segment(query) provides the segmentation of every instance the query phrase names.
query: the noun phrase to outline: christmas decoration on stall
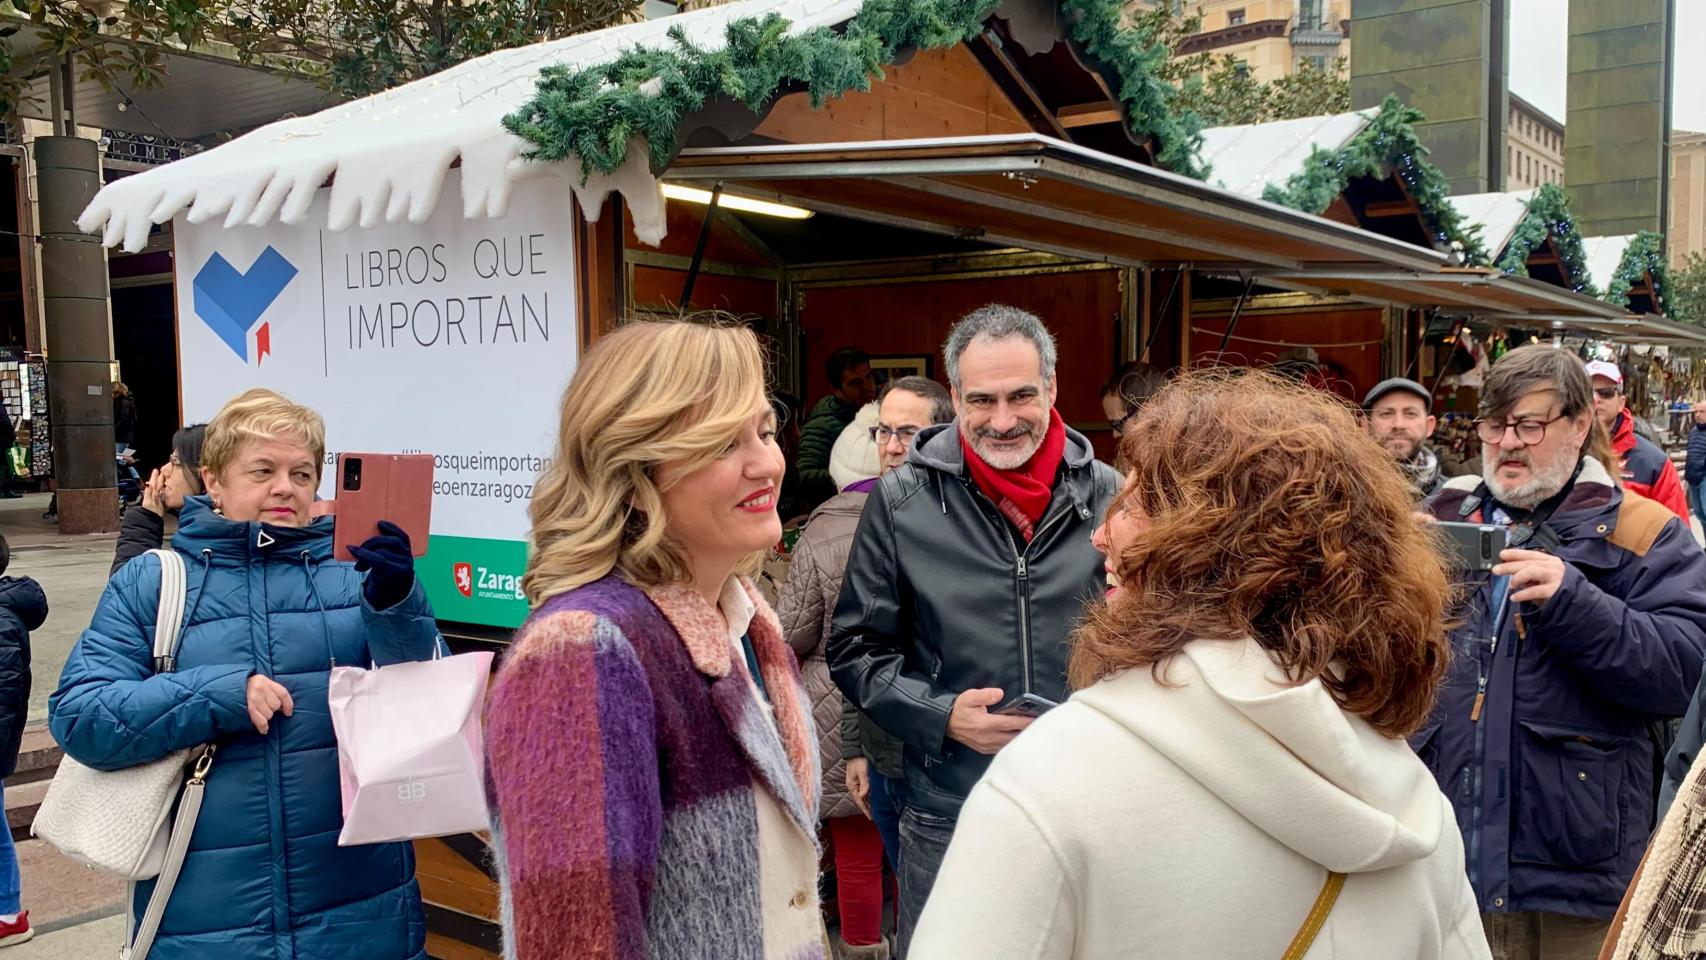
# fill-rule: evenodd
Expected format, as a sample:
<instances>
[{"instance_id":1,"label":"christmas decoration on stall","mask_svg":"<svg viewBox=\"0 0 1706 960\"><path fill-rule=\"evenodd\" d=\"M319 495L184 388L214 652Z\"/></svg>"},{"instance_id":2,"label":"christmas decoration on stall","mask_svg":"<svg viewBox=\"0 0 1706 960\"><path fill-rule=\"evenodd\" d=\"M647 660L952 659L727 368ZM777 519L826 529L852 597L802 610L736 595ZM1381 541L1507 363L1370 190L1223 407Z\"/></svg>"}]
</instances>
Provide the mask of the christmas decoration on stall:
<instances>
[{"instance_id":1,"label":"christmas decoration on stall","mask_svg":"<svg viewBox=\"0 0 1706 960\"><path fill-rule=\"evenodd\" d=\"M719 97L738 101L757 113L781 94L804 91L815 107L853 90L865 92L904 49L930 50L953 46L977 36L1001 0L865 0L857 14L840 29L819 28L790 35L791 22L779 14L738 18L727 24L725 47L712 51L693 44L679 27L670 29L668 48L628 47L611 61L580 69L558 66L542 69L534 97L503 120L507 130L529 142L528 159L559 163L577 157L584 176L612 173L624 165L630 144L638 137L646 142L653 172L666 169L680 147L678 133L682 120ZM1204 173L1196 159L1201 123L1194 112L1175 110L1178 88L1154 75L1154 66L1167 52L1143 34L1122 26L1119 0L1061 0L1071 39L1119 80L1117 93L1138 139L1153 140L1159 164L1200 179Z\"/></svg>"},{"instance_id":2,"label":"christmas decoration on stall","mask_svg":"<svg viewBox=\"0 0 1706 960\"><path fill-rule=\"evenodd\" d=\"M1520 276L1528 276L1527 259L1550 239L1569 287L1577 293L1598 295L1588 269L1580 231L1569 208L1567 194L1556 184L1549 183L1540 187L1527 206L1527 212L1494 266L1505 273Z\"/></svg>"},{"instance_id":3,"label":"christmas decoration on stall","mask_svg":"<svg viewBox=\"0 0 1706 960\"><path fill-rule=\"evenodd\" d=\"M1425 116L1389 94L1368 127L1343 146L1333 151L1316 147L1303 168L1283 185L1268 185L1263 199L1309 213L1322 214L1353 180L1362 177L1384 178L1389 172L1397 174L1416 203L1437 248L1455 251L1463 264L1484 265L1489 259L1476 225L1467 224L1449 200L1449 184L1443 174L1428 160L1429 150L1421 144L1413 126Z\"/></svg>"},{"instance_id":4,"label":"christmas decoration on stall","mask_svg":"<svg viewBox=\"0 0 1706 960\"><path fill-rule=\"evenodd\" d=\"M1650 283L1653 295L1653 312L1666 315L1670 314L1668 269L1663 253L1661 235L1651 231L1640 231L1625 250L1617 268L1608 284L1604 299L1618 306L1629 306L1629 291L1644 278Z\"/></svg>"}]
</instances>

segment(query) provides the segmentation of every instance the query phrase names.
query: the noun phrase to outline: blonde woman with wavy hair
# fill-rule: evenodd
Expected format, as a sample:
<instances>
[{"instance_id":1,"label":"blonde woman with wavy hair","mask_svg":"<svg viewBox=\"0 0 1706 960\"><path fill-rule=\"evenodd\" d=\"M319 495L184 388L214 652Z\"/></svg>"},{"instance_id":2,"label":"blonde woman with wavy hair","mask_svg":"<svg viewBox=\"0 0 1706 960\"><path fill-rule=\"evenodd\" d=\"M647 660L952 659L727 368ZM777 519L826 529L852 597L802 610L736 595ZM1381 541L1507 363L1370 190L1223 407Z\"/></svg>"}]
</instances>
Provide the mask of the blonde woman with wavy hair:
<instances>
[{"instance_id":1,"label":"blonde woman with wavy hair","mask_svg":"<svg viewBox=\"0 0 1706 960\"><path fill-rule=\"evenodd\" d=\"M782 535L776 504L784 468L757 338L744 327L698 322L636 322L602 339L586 356L563 397L556 453L534 493L532 555L523 587L535 611L517 635L492 690L487 721L488 778L504 906L506 955L517 957L693 958L711 956L822 959L815 833L818 776L814 732L797 668L773 613L744 573Z\"/></svg>"}]
</instances>

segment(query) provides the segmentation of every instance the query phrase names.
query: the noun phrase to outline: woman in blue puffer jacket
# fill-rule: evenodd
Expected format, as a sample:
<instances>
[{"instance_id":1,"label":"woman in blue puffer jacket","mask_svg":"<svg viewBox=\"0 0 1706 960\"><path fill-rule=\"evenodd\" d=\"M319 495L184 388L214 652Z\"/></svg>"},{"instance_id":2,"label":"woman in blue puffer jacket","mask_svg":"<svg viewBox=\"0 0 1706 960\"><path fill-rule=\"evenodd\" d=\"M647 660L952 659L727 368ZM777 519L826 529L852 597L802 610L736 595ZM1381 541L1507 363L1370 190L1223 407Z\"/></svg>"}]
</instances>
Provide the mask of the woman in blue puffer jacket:
<instances>
[{"instance_id":1,"label":"woman in blue puffer jacket","mask_svg":"<svg viewBox=\"0 0 1706 960\"><path fill-rule=\"evenodd\" d=\"M433 615L414 574L407 536L392 525L357 551L356 566L333 560L332 520L309 517L325 455L324 427L319 415L268 390L251 390L227 404L207 430L202 464L207 496L188 499L172 545L188 566L187 610L175 673L152 671L152 635L161 580L159 559L147 554L129 563L110 581L89 628L75 645L50 704L52 733L70 756L95 769L119 770L210 741L218 745L183 870L166 910L149 960L212 958L413 960L424 957L425 924L410 846L402 843L339 847L341 800L335 738L326 701L330 666L429 659L438 639ZM149 880L134 888L135 916L142 916L155 884Z\"/></svg>"}]
</instances>

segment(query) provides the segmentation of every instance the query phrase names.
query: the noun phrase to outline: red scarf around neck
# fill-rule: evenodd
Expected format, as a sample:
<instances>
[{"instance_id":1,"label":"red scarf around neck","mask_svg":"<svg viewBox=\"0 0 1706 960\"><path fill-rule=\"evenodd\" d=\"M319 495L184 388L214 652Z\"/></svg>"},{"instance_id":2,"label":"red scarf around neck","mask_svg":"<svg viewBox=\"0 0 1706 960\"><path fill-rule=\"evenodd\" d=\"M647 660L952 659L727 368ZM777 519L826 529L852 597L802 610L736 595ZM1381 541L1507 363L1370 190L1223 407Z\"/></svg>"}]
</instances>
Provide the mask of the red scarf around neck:
<instances>
[{"instance_id":1,"label":"red scarf around neck","mask_svg":"<svg viewBox=\"0 0 1706 960\"><path fill-rule=\"evenodd\" d=\"M990 465L978 455L962 433L961 440L964 459L969 473L977 486L1023 535L1029 543L1050 502L1055 478L1064 456L1066 439L1064 423L1056 412L1051 409L1049 426L1042 443L1028 463L1016 470L1001 470Z\"/></svg>"}]
</instances>

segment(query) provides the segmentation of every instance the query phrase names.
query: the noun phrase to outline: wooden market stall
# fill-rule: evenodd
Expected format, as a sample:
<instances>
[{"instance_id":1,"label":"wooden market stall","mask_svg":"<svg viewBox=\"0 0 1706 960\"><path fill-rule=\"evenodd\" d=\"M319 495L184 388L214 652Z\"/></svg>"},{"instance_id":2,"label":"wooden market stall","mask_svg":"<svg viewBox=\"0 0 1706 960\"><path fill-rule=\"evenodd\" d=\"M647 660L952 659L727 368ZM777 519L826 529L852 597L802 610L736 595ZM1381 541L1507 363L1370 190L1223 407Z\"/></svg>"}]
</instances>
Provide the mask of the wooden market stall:
<instances>
[{"instance_id":1,"label":"wooden market stall","mask_svg":"<svg viewBox=\"0 0 1706 960\"><path fill-rule=\"evenodd\" d=\"M1455 214L1439 203L1429 169L1388 111L1319 126L1350 132L1333 149L1378 158L1374 172L1324 184L1302 150L1301 168L1253 193L1208 181L1190 129L1160 109L1168 94L1119 40L1121 24L1044 0L990 2L957 30L889 34L901 17L863 25L858 0L750 0L493 54L370 98L271 125L197 156L113 184L83 220L112 244L141 247L155 223L174 218L207 232L298 229L387 238L431 223L452 168L464 218L509 224L518 183L543 177L570 212L562 239L523 231L516 244L561 239L573 281L575 346L584 348L632 315L711 307L744 316L775 351L778 385L815 400L824 356L846 344L943 376L934 359L949 325L971 307L999 299L1035 309L1061 338L1061 413L1086 429L1102 425L1096 388L1121 361L1142 358L1165 368L1220 361L1264 362L1269 347L1294 342L1318 344L1361 388L1416 361L1428 312L1449 311L1553 323L1624 323L1624 309L1542 282L1460 265ZM496 956L498 903L483 839L466 835L417 843L433 956L449 960ZM832 53L850 36L883 53L861 76L739 75L764 89L685 89L686 80L796 61L750 44L806 42ZM443 625L460 643L502 642L514 604L499 617ZM450 566L436 561L421 573L454 606ZM507 372L470 365L462 389L487 389ZM668 57L700 67L719 55L726 70L672 70ZM553 417L552 399L510 416ZM554 340L566 378L575 353Z\"/></svg>"}]
</instances>

